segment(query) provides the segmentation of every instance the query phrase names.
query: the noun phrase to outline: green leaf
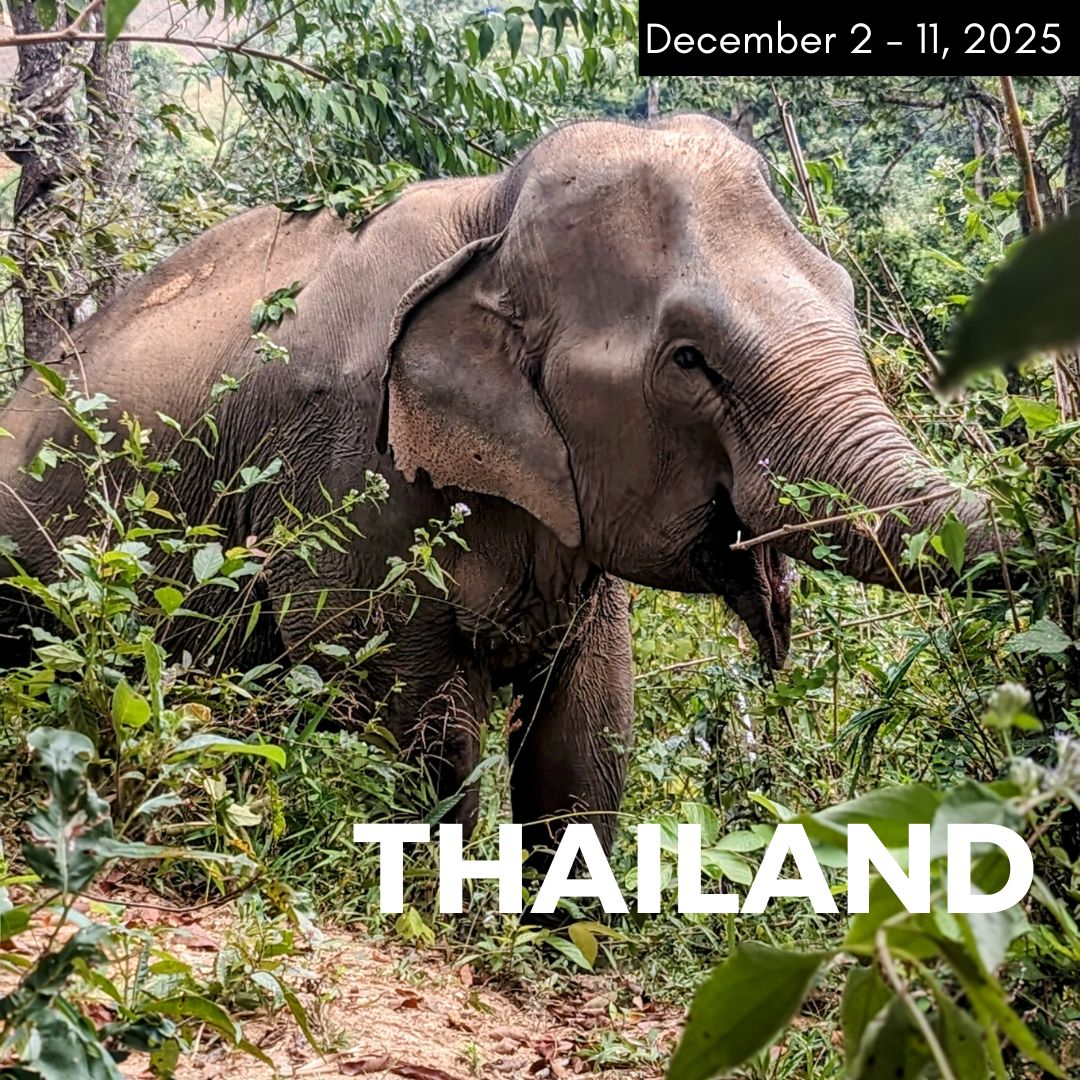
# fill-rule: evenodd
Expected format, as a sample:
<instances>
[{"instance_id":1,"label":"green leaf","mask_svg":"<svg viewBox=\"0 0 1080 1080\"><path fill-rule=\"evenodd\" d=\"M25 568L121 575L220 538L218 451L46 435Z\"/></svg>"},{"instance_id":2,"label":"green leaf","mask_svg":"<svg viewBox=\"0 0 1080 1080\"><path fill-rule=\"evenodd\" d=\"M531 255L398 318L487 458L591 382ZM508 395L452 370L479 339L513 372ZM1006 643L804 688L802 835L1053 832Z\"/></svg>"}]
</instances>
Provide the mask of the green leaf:
<instances>
[{"instance_id":1,"label":"green leaf","mask_svg":"<svg viewBox=\"0 0 1080 1080\"><path fill-rule=\"evenodd\" d=\"M984 1080L989 1074L989 1065L986 1050L986 1034L978 1023L944 994L937 994L939 1013L935 1027L935 1033L958 1080Z\"/></svg>"},{"instance_id":2,"label":"green leaf","mask_svg":"<svg viewBox=\"0 0 1080 1080\"><path fill-rule=\"evenodd\" d=\"M718 871L722 876L739 885L748 886L752 884L753 878L753 870L750 864L740 855L714 847L702 852L702 866L711 871Z\"/></svg>"},{"instance_id":3,"label":"green leaf","mask_svg":"<svg viewBox=\"0 0 1080 1080\"><path fill-rule=\"evenodd\" d=\"M767 1046L779 1035L800 1007L815 977L828 954L788 952L750 941L736 946L727 960L712 973L694 997L685 1031L672 1060L667 1076L668 1080L706 1080L736 1067Z\"/></svg>"},{"instance_id":4,"label":"green leaf","mask_svg":"<svg viewBox=\"0 0 1080 1080\"><path fill-rule=\"evenodd\" d=\"M1018 418L1023 420L1028 436L1030 437L1048 429L1060 422L1058 407L1053 402L1042 402L1032 398L1012 397L1009 407L1003 415L1000 422L1002 427L1006 427Z\"/></svg>"},{"instance_id":5,"label":"green leaf","mask_svg":"<svg viewBox=\"0 0 1080 1080\"><path fill-rule=\"evenodd\" d=\"M931 823L941 800L941 795L927 784L913 783L877 789L857 798L811 815L801 815L794 820L804 825L809 837L846 849L847 841L846 826L854 823L869 824L886 848L902 848L908 845L908 825L915 823Z\"/></svg>"},{"instance_id":6,"label":"green leaf","mask_svg":"<svg viewBox=\"0 0 1080 1080\"><path fill-rule=\"evenodd\" d=\"M113 722L118 731L123 728L140 729L149 721L151 714L150 704L128 684L123 678L114 689L111 708Z\"/></svg>"},{"instance_id":7,"label":"green leaf","mask_svg":"<svg viewBox=\"0 0 1080 1080\"><path fill-rule=\"evenodd\" d=\"M969 374L995 364L1001 365L1018 362L1034 352L1069 346L1080 340L1080 216L1074 215L1048 225L1042 231L1020 242L964 309L957 324L951 350L943 359L940 381L944 387L958 386Z\"/></svg>"},{"instance_id":8,"label":"green leaf","mask_svg":"<svg viewBox=\"0 0 1080 1080\"><path fill-rule=\"evenodd\" d=\"M868 1023L848 1072L852 1080L916 1080L921 1077L930 1059L929 1050L921 1038L905 1003L900 998L895 998Z\"/></svg>"},{"instance_id":9,"label":"green leaf","mask_svg":"<svg viewBox=\"0 0 1080 1080\"><path fill-rule=\"evenodd\" d=\"M40 647L35 650L41 661L49 667L62 672L73 672L82 668L85 663L85 659L72 645L65 643L57 643Z\"/></svg>"},{"instance_id":10,"label":"green leaf","mask_svg":"<svg viewBox=\"0 0 1080 1080\"><path fill-rule=\"evenodd\" d=\"M1005 652L1019 654L1035 653L1041 655L1062 656L1073 644L1072 640L1057 623L1044 616L1032 624L1028 630L1014 635L1005 645Z\"/></svg>"},{"instance_id":11,"label":"green leaf","mask_svg":"<svg viewBox=\"0 0 1080 1080\"><path fill-rule=\"evenodd\" d=\"M521 43L524 25L520 15L509 11L506 15L506 35L512 59L516 58Z\"/></svg>"},{"instance_id":12,"label":"green leaf","mask_svg":"<svg viewBox=\"0 0 1080 1080\"><path fill-rule=\"evenodd\" d=\"M545 938L545 942L580 968L586 971L592 971L592 965L575 942L556 935L551 935Z\"/></svg>"},{"instance_id":13,"label":"green leaf","mask_svg":"<svg viewBox=\"0 0 1080 1080\"><path fill-rule=\"evenodd\" d=\"M946 558L955 573L960 574L963 569L968 533L966 525L955 516L950 510L940 530L931 540L932 546Z\"/></svg>"},{"instance_id":14,"label":"green leaf","mask_svg":"<svg viewBox=\"0 0 1080 1080\"><path fill-rule=\"evenodd\" d=\"M184 600L183 594L176 588L165 586L155 590L153 594L158 604L168 616L172 616L181 606Z\"/></svg>"},{"instance_id":15,"label":"green leaf","mask_svg":"<svg viewBox=\"0 0 1080 1080\"><path fill-rule=\"evenodd\" d=\"M191 993L183 993L167 999L147 1001L140 1011L148 1015L161 1015L183 1020L196 1020L207 1024L219 1032L234 1046L239 1044L242 1034L240 1027L220 1005L200 995Z\"/></svg>"},{"instance_id":16,"label":"green leaf","mask_svg":"<svg viewBox=\"0 0 1080 1080\"><path fill-rule=\"evenodd\" d=\"M111 44L123 30L130 16L138 5L141 0L109 0L105 5L105 22L106 44Z\"/></svg>"},{"instance_id":17,"label":"green leaf","mask_svg":"<svg viewBox=\"0 0 1080 1080\"><path fill-rule=\"evenodd\" d=\"M113 827L108 805L87 782L87 767L94 755L94 747L85 735L68 730L39 728L29 734L27 741L34 754L34 769L49 789L49 800L28 818L31 841L23 846L23 857L45 886L68 893L81 891L108 860L100 848L113 837Z\"/></svg>"},{"instance_id":18,"label":"green leaf","mask_svg":"<svg viewBox=\"0 0 1080 1080\"><path fill-rule=\"evenodd\" d=\"M841 998L840 1015L845 1052L849 1065L853 1063L866 1030L870 1023L890 1002L894 995L881 978L876 966L859 966L851 969L846 980Z\"/></svg>"},{"instance_id":19,"label":"green leaf","mask_svg":"<svg viewBox=\"0 0 1080 1080\"><path fill-rule=\"evenodd\" d=\"M201 733L190 737L175 747L169 755L169 761L195 754L209 753L227 755L241 755L262 757L283 768L286 764L286 751L280 747L264 743L250 743L209 733Z\"/></svg>"},{"instance_id":20,"label":"green leaf","mask_svg":"<svg viewBox=\"0 0 1080 1080\"><path fill-rule=\"evenodd\" d=\"M938 938L937 943L953 967L978 1017L984 1025L990 1022L995 1023L1020 1053L1045 1071L1064 1080L1066 1074L1040 1044L1033 1033L1011 1007L1001 986L993 977L984 972L966 951L966 947L946 938Z\"/></svg>"},{"instance_id":21,"label":"green leaf","mask_svg":"<svg viewBox=\"0 0 1080 1080\"><path fill-rule=\"evenodd\" d=\"M592 931L586 926L579 922L570 925L568 929L569 937L578 948L587 962L590 968L594 967L598 951L598 942Z\"/></svg>"},{"instance_id":22,"label":"green leaf","mask_svg":"<svg viewBox=\"0 0 1080 1080\"><path fill-rule=\"evenodd\" d=\"M205 545L197 550L193 559L193 572L196 579L201 585L215 577L225 562L224 554L220 543L214 542Z\"/></svg>"},{"instance_id":23,"label":"green leaf","mask_svg":"<svg viewBox=\"0 0 1080 1080\"><path fill-rule=\"evenodd\" d=\"M764 838L754 833L747 831L737 831L723 835L713 846L718 850L743 853L759 850L767 846Z\"/></svg>"},{"instance_id":24,"label":"green leaf","mask_svg":"<svg viewBox=\"0 0 1080 1080\"><path fill-rule=\"evenodd\" d=\"M25 930L29 925L32 908L28 906L14 907L7 906L6 910L0 910L0 942L6 942Z\"/></svg>"},{"instance_id":25,"label":"green leaf","mask_svg":"<svg viewBox=\"0 0 1080 1080\"><path fill-rule=\"evenodd\" d=\"M64 376L47 364L31 361L28 366L35 371L46 385L57 396L62 398L66 395L67 385Z\"/></svg>"}]
</instances>

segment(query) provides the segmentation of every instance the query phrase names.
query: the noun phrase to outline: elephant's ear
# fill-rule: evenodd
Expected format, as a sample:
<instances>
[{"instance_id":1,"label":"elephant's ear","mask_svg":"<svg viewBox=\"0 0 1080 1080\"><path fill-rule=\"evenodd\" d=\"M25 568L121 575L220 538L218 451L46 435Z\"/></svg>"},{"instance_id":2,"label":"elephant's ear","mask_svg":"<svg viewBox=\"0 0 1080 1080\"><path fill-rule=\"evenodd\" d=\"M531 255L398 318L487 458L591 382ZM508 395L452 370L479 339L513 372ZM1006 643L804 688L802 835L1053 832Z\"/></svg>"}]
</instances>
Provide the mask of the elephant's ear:
<instances>
[{"instance_id":1,"label":"elephant's ear","mask_svg":"<svg viewBox=\"0 0 1080 1080\"><path fill-rule=\"evenodd\" d=\"M495 255L503 239L501 234L472 242L420 278L402 298L392 323L378 432L378 451L392 447L395 464L411 481L422 468L436 486L453 486L506 499L523 508L551 529L564 545L577 548L581 542L580 520L567 447L521 363L519 335Z\"/></svg>"}]
</instances>

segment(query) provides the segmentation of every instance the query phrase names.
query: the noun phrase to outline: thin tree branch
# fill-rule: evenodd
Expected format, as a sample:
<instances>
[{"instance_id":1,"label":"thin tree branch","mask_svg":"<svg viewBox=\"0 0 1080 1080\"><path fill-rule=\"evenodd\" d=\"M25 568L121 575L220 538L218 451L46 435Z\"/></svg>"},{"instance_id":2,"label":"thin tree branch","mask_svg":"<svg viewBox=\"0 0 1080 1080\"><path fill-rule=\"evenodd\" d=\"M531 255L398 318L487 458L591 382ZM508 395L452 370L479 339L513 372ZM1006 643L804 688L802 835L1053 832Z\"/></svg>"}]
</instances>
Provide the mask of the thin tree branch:
<instances>
[{"instance_id":1,"label":"thin tree branch","mask_svg":"<svg viewBox=\"0 0 1080 1080\"><path fill-rule=\"evenodd\" d=\"M799 533L816 529L822 526L845 522L855 517L888 512L909 507L913 507L948 498L948 494L938 491L914 498L868 508L857 508L844 513L798 524L789 524L747 540L740 540L730 545L730 550L735 551L745 550Z\"/></svg>"}]
</instances>

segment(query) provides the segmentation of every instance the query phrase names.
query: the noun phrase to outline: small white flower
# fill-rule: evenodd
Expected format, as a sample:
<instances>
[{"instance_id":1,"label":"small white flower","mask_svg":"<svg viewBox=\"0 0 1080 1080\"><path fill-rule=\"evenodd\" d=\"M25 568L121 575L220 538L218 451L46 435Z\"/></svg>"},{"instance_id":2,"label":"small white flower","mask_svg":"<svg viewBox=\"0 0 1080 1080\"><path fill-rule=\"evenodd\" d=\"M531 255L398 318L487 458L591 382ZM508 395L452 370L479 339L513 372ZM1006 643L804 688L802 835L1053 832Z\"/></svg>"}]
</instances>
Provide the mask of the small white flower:
<instances>
[{"instance_id":1,"label":"small white flower","mask_svg":"<svg viewBox=\"0 0 1080 1080\"><path fill-rule=\"evenodd\" d=\"M1051 772L1055 787L1075 789L1080 786L1080 741L1070 736L1060 734L1055 736L1055 740L1057 755L1057 763Z\"/></svg>"},{"instance_id":2,"label":"small white flower","mask_svg":"<svg viewBox=\"0 0 1080 1080\"><path fill-rule=\"evenodd\" d=\"M458 502L453 505L452 509L452 513L463 518L467 517L471 515L471 510L468 505L462 502Z\"/></svg>"},{"instance_id":3,"label":"small white flower","mask_svg":"<svg viewBox=\"0 0 1080 1080\"><path fill-rule=\"evenodd\" d=\"M1044 773L1043 768L1029 758L1021 758L1013 761L1010 767L1010 778L1024 796L1029 797L1040 789Z\"/></svg>"}]
</instances>

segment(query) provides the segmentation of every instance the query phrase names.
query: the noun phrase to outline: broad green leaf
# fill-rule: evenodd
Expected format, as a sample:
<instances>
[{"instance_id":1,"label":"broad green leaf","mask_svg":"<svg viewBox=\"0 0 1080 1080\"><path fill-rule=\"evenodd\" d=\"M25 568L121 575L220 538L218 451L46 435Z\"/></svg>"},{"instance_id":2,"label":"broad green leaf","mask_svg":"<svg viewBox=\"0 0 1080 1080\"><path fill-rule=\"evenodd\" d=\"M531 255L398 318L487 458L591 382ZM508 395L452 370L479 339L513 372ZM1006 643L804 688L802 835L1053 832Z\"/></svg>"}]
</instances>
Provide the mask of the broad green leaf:
<instances>
[{"instance_id":1,"label":"broad green leaf","mask_svg":"<svg viewBox=\"0 0 1080 1080\"><path fill-rule=\"evenodd\" d=\"M747 831L737 831L723 835L713 846L717 849L732 852L750 852L762 849L767 845L764 838L754 833Z\"/></svg>"},{"instance_id":2,"label":"broad green leaf","mask_svg":"<svg viewBox=\"0 0 1080 1080\"><path fill-rule=\"evenodd\" d=\"M193 559L193 572L197 582L201 584L213 579L224 564L225 559L221 544L214 542L205 545L197 550Z\"/></svg>"},{"instance_id":3,"label":"broad green leaf","mask_svg":"<svg viewBox=\"0 0 1080 1080\"><path fill-rule=\"evenodd\" d=\"M859 966L851 969L845 982L840 1004L840 1018L843 1034L845 1055L849 1064L853 1063L865 1032L872 1019L886 1007L895 995L884 983L875 966Z\"/></svg>"},{"instance_id":4,"label":"broad green leaf","mask_svg":"<svg viewBox=\"0 0 1080 1080\"><path fill-rule=\"evenodd\" d=\"M520 15L509 11L506 16L506 35L511 54L512 59L516 58L517 53L520 47L524 26L523 21Z\"/></svg>"},{"instance_id":5,"label":"broad green leaf","mask_svg":"<svg viewBox=\"0 0 1080 1080\"><path fill-rule=\"evenodd\" d=\"M868 913L854 915L851 919L844 941L844 948L859 955L874 955L877 931L886 920L891 920L903 912L904 908L884 878L876 877L871 879ZM928 915L911 915L900 924L890 926L887 932L890 945L901 948L907 953L918 958L929 958L937 953L937 944L926 934L935 929Z\"/></svg>"},{"instance_id":6,"label":"broad green leaf","mask_svg":"<svg viewBox=\"0 0 1080 1080\"><path fill-rule=\"evenodd\" d=\"M598 941L590 929L582 923L578 922L570 925L568 929L568 933L571 939L581 952L591 969L594 966L598 952Z\"/></svg>"},{"instance_id":7,"label":"broad green leaf","mask_svg":"<svg viewBox=\"0 0 1080 1080\"><path fill-rule=\"evenodd\" d=\"M804 825L808 836L846 849L847 841L846 825L855 823L868 824L887 848L908 847L908 824L931 822L941 800L941 795L927 784L913 783L878 789L849 801L816 813L801 815L793 820Z\"/></svg>"},{"instance_id":8,"label":"broad green leaf","mask_svg":"<svg viewBox=\"0 0 1080 1080\"><path fill-rule=\"evenodd\" d=\"M35 650L41 661L49 667L62 672L73 672L82 668L86 661L84 657L70 644L61 642L40 647Z\"/></svg>"},{"instance_id":9,"label":"broad green leaf","mask_svg":"<svg viewBox=\"0 0 1080 1080\"><path fill-rule=\"evenodd\" d=\"M183 993L173 997L161 1000L150 1000L144 1003L141 1012L148 1014L157 1014L181 1020L195 1020L209 1025L225 1037L231 1045L235 1046L239 1043L242 1033L240 1027L220 1005L200 995L192 993Z\"/></svg>"},{"instance_id":10,"label":"broad green leaf","mask_svg":"<svg viewBox=\"0 0 1080 1080\"><path fill-rule=\"evenodd\" d=\"M669 1080L706 1080L736 1067L767 1046L778 1036L798 1010L828 954L790 952L757 943L744 943L735 947L728 959L713 972L695 995L686 1028L674 1055L667 1076Z\"/></svg>"},{"instance_id":11,"label":"broad green leaf","mask_svg":"<svg viewBox=\"0 0 1080 1080\"><path fill-rule=\"evenodd\" d=\"M263 743L250 743L209 733L201 733L190 737L175 747L169 755L169 760L173 760L194 754L209 753L227 755L242 755L264 757L283 769L286 764L286 754L284 749L275 745Z\"/></svg>"},{"instance_id":12,"label":"broad green leaf","mask_svg":"<svg viewBox=\"0 0 1080 1080\"><path fill-rule=\"evenodd\" d=\"M138 5L141 0L108 0L105 6L105 23L106 43L111 44L123 30L130 16Z\"/></svg>"},{"instance_id":13,"label":"broad green leaf","mask_svg":"<svg viewBox=\"0 0 1080 1080\"><path fill-rule=\"evenodd\" d=\"M49 389L56 395L61 398L65 396L67 388L67 384L63 375L51 366L30 360L29 367L36 372Z\"/></svg>"},{"instance_id":14,"label":"broad green leaf","mask_svg":"<svg viewBox=\"0 0 1080 1080\"><path fill-rule=\"evenodd\" d=\"M719 822L715 812L709 807L702 803L686 801L681 806L681 821L688 824L698 824L701 830L701 846L710 846L716 838L719 828Z\"/></svg>"},{"instance_id":15,"label":"broad green leaf","mask_svg":"<svg viewBox=\"0 0 1080 1080\"><path fill-rule=\"evenodd\" d=\"M150 720L151 710L149 702L132 688L125 679L121 679L114 690L111 707L113 723L118 730L125 728L140 729Z\"/></svg>"},{"instance_id":16,"label":"broad green leaf","mask_svg":"<svg viewBox=\"0 0 1080 1080\"><path fill-rule=\"evenodd\" d=\"M1057 623L1045 616L1032 624L1028 630L1014 635L1005 645L1005 652L1023 654L1035 653L1040 655L1061 656L1073 645L1072 640Z\"/></svg>"},{"instance_id":17,"label":"broad green leaf","mask_svg":"<svg viewBox=\"0 0 1080 1080\"><path fill-rule=\"evenodd\" d=\"M86 772L95 750L86 735L67 730L38 728L29 734L27 741L34 754L35 771L44 781L49 791L48 801L28 818L31 841L23 846L23 855L31 869L38 874L45 886L69 893L82 890L107 861L101 849L113 836L113 827L108 805L87 782Z\"/></svg>"},{"instance_id":18,"label":"broad green leaf","mask_svg":"<svg viewBox=\"0 0 1080 1080\"><path fill-rule=\"evenodd\" d=\"M957 1080L984 1080L989 1074L989 1064L986 1051L986 1034L977 1022L944 994L938 994L937 999L939 1013L935 1025L935 1031Z\"/></svg>"},{"instance_id":19,"label":"broad green leaf","mask_svg":"<svg viewBox=\"0 0 1080 1080\"><path fill-rule=\"evenodd\" d=\"M1021 241L978 291L959 318L949 353L943 359L940 380L944 387L958 386L969 374L995 364L1002 365L1017 362L1038 351L1068 347L1080 340L1080 216L1072 215Z\"/></svg>"},{"instance_id":20,"label":"broad green leaf","mask_svg":"<svg viewBox=\"0 0 1080 1080\"><path fill-rule=\"evenodd\" d=\"M946 558L955 573L960 574L963 570L968 534L967 526L955 516L951 511L947 516L938 533L931 538L931 543L935 550Z\"/></svg>"},{"instance_id":21,"label":"broad green leaf","mask_svg":"<svg viewBox=\"0 0 1080 1080\"><path fill-rule=\"evenodd\" d=\"M30 925L30 916L32 908L28 906L14 907L9 907L5 910L0 910L0 942L5 942L22 932Z\"/></svg>"},{"instance_id":22,"label":"broad green leaf","mask_svg":"<svg viewBox=\"0 0 1080 1080\"><path fill-rule=\"evenodd\" d=\"M744 886L749 886L753 880L753 870L750 864L742 857L735 853L716 848L711 848L702 852L702 864L706 869L715 870L731 881Z\"/></svg>"},{"instance_id":23,"label":"broad green leaf","mask_svg":"<svg viewBox=\"0 0 1080 1080\"><path fill-rule=\"evenodd\" d=\"M167 616L171 616L180 608L184 600L184 596L178 589L168 586L158 588L154 592L154 597Z\"/></svg>"},{"instance_id":24,"label":"broad green leaf","mask_svg":"<svg viewBox=\"0 0 1080 1080\"><path fill-rule=\"evenodd\" d=\"M938 938L938 945L949 961L958 977L978 1017L983 1024L992 1020L1021 1054L1051 1075L1064 1079L1067 1075L1040 1044L1035 1036L1010 1005L1003 989L993 977L985 973L971 957L964 946L945 938Z\"/></svg>"},{"instance_id":25,"label":"broad green leaf","mask_svg":"<svg viewBox=\"0 0 1080 1080\"><path fill-rule=\"evenodd\" d=\"M586 971L592 971L592 965L576 943L572 941L557 935L549 935L544 938L545 942L580 968Z\"/></svg>"},{"instance_id":26,"label":"broad green leaf","mask_svg":"<svg viewBox=\"0 0 1080 1080\"><path fill-rule=\"evenodd\" d=\"M930 1059L929 1052L916 1027L905 1003L895 997L867 1025L857 1051L847 1072L851 1080L915 1080L922 1076Z\"/></svg>"},{"instance_id":27,"label":"broad green leaf","mask_svg":"<svg viewBox=\"0 0 1080 1080\"><path fill-rule=\"evenodd\" d=\"M1000 422L1002 427L1006 427L1018 418L1022 419L1029 437L1052 427L1061 420L1057 406L1051 402L1043 402L1033 398L1019 397L1011 397L1009 407L1003 415Z\"/></svg>"}]
</instances>

